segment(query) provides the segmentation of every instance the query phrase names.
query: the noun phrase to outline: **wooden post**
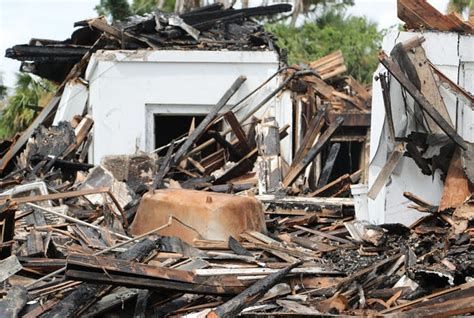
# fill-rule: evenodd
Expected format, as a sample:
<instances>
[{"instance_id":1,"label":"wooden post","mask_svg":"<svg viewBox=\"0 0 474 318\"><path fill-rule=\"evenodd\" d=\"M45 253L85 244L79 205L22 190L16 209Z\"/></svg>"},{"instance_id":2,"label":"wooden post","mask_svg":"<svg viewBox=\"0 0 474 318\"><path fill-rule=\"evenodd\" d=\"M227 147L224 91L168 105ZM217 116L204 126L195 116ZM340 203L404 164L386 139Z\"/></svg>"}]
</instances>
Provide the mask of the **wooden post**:
<instances>
[{"instance_id":1,"label":"wooden post","mask_svg":"<svg viewBox=\"0 0 474 318\"><path fill-rule=\"evenodd\" d=\"M278 123L274 117L268 117L263 119L262 123L256 126L256 140L258 151L258 156L256 164L257 170L259 194L262 194L274 192L281 188L281 183L282 179L280 165L280 140Z\"/></svg>"}]
</instances>

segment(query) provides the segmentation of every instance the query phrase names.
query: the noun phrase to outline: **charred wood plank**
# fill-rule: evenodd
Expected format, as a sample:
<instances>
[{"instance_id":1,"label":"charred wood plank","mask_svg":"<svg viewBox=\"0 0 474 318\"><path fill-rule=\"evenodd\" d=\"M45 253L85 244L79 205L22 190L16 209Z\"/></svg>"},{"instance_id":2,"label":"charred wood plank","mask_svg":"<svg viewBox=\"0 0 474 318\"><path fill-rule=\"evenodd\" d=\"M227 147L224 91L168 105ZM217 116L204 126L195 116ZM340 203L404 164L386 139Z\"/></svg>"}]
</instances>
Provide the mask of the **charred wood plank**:
<instances>
[{"instance_id":1,"label":"charred wood plank","mask_svg":"<svg viewBox=\"0 0 474 318\"><path fill-rule=\"evenodd\" d=\"M334 164L339 152L340 148L340 143L334 143L331 147L329 153L318 181L317 187L320 188L327 184L329 180L329 178L333 169Z\"/></svg>"},{"instance_id":2,"label":"charred wood plank","mask_svg":"<svg viewBox=\"0 0 474 318\"><path fill-rule=\"evenodd\" d=\"M283 181L283 185L286 187L290 186L309 164L313 161L316 156L329 141L331 137L335 134L336 130L342 125L343 121L343 117L339 117L333 122L332 122L325 132L321 136L317 143L313 146L304 158L299 162L288 172Z\"/></svg>"},{"instance_id":3,"label":"charred wood plank","mask_svg":"<svg viewBox=\"0 0 474 318\"><path fill-rule=\"evenodd\" d=\"M389 131L389 139L393 144L395 141L395 131L392 112L390 94L390 87L387 79L387 75L384 73L380 73L378 77L380 81L381 85L384 105L385 109L385 113L388 125Z\"/></svg>"},{"instance_id":4,"label":"charred wood plank","mask_svg":"<svg viewBox=\"0 0 474 318\"><path fill-rule=\"evenodd\" d=\"M292 269L297 267L303 263L301 262L297 262L275 273L271 274L257 282L232 299L221 305L212 311L207 316L208 318L225 317L230 317L237 316L240 311L256 302L261 297L271 288L284 278Z\"/></svg>"},{"instance_id":5,"label":"charred wood plank","mask_svg":"<svg viewBox=\"0 0 474 318\"><path fill-rule=\"evenodd\" d=\"M103 286L91 283L86 283L79 287L67 296L50 311L43 316L46 318L61 318L73 316L80 311L89 306L91 302L95 300L98 294L110 288L109 286ZM143 258L156 248L156 244L159 242L159 238L155 236L144 239L134 245L129 249L118 256L118 259L131 261L132 260L139 260Z\"/></svg>"},{"instance_id":6,"label":"charred wood plank","mask_svg":"<svg viewBox=\"0 0 474 318\"><path fill-rule=\"evenodd\" d=\"M216 20L224 18L229 16L240 15L245 18L257 16L263 16L272 15L285 12L291 11L292 6L288 4L275 4L277 5L263 6L251 8L221 10L198 12L191 14L184 14L180 17L188 24L194 26L197 24L206 22L210 20Z\"/></svg>"},{"instance_id":7,"label":"charred wood plank","mask_svg":"<svg viewBox=\"0 0 474 318\"><path fill-rule=\"evenodd\" d=\"M151 188L152 190L160 188L163 186L163 180L166 175L169 171L171 167L174 147L174 142L171 142L164 159L153 181L152 187Z\"/></svg>"},{"instance_id":8,"label":"charred wood plank","mask_svg":"<svg viewBox=\"0 0 474 318\"><path fill-rule=\"evenodd\" d=\"M211 122L215 119L218 114L227 103L230 99L239 89L246 80L246 76L239 76L214 107L209 113L196 128L188 137L181 147L178 149L173 158L172 165L178 164L191 147L196 141L204 132L208 127Z\"/></svg>"},{"instance_id":9,"label":"charred wood plank","mask_svg":"<svg viewBox=\"0 0 474 318\"><path fill-rule=\"evenodd\" d=\"M147 290L139 290L138 293L135 307L134 316L136 318L145 318L146 308L147 310L148 301L150 294L151 293Z\"/></svg>"},{"instance_id":10,"label":"charred wood plank","mask_svg":"<svg viewBox=\"0 0 474 318\"><path fill-rule=\"evenodd\" d=\"M253 258L253 255L234 238L231 236L228 241L228 247L234 252L239 255L252 256Z\"/></svg>"},{"instance_id":11,"label":"charred wood plank","mask_svg":"<svg viewBox=\"0 0 474 318\"><path fill-rule=\"evenodd\" d=\"M223 137L222 137L220 133L215 131L209 131L208 133L225 149L229 152L231 161L238 161L243 158L243 157L242 153L231 144Z\"/></svg>"},{"instance_id":12,"label":"charred wood plank","mask_svg":"<svg viewBox=\"0 0 474 318\"><path fill-rule=\"evenodd\" d=\"M238 140L240 149L245 153L247 153L251 151L251 145L248 143L253 141L248 141L247 137L243 129L232 111L230 111L224 114L224 118L231 128Z\"/></svg>"},{"instance_id":13,"label":"charred wood plank","mask_svg":"<svg viewBox=\"0 0 474 318\"><path fill-rule=\"evenodd\" d=\"M148 265L122 260L116 260L109 257L99 257L76 254L73 254L68 257L66 276L75 280L88 281L95 281L107 284L118 285L137 288L153 289L155 290L164 289L192 293L215 294L237 294L246 287L234 277L220 277L211 279L197 276L192 272L188 271Z\"/></svg>"}]
</instances>

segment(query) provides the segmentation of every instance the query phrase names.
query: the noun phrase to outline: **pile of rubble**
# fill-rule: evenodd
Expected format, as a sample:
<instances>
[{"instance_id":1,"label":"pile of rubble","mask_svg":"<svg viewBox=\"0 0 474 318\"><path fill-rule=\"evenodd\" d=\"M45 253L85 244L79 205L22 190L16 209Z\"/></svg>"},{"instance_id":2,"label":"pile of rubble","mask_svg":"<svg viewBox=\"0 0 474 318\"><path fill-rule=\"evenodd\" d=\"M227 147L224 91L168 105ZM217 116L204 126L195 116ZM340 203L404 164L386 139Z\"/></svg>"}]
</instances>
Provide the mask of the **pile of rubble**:
<instances>
[{"instance_id":1,"label":"pile of rubble","mask_svg":"<svg viewBox=\"0 0 474 318\"><path fill-rule=\"evenodd\" d=\"M187 190L157 190L144 196L132 224L128 225L133 216L132 200L123 209L117 197L121 186L116 184L109 188L87 189L14 198L2 202L0 215L4 221L0 278L4 282L0 310L2 317L16 317L101 316L111 312L125 316L201 316L216 317L241 316L310 315L334 314L353 315L404 314L412 316L451 315L472 312L473 284L472 203L462 211L436 214L419 222L410 228L397 224L377 226L354 220L348 207L328 208L302 202L288 206L278 202L267 203L263 212L256 198ZM233 231L241 234L224 239L201 239L201 234L219 236ZM472 229L466 231L459 226L461 220L469 220ZM93 171L89 174L105 181L107 173ZM241 233L242 218L247 218L246 230ZM86 185L95 177L89 177L82 184ZM189 227L192 218L200 220Z\"/></svg>"},{"instance_id":2,"label":"pile of rubble","mask_svg":"<svg viewBox=\"0 0 474 318\"><path fill-rule=\"evenodd\" d=\"M420 39L398 46L390 58L382 52L380 60L390 73L379 76L385 94L387 123L395 148L367 195L375 198L405 152L426 172L432 174L446 157L446 197L438 208L408 192L405 196L416 203L415 208L430 214L408 227L400 224L375 225L354 218L354 200L349 197L350 184L367 183L368 154L362 151L360 166L346 174L334 174L342 141L366 136L371 110L371 90L344 73L346 68L340 51L303 66L285 66L231 108L227 104L247 79L240 75L199 124L154 153L106 156L98 166L86 163L95 123L90 115L76 116L72 121L50 125L65 82L81 77L88 60L96 48L114 49L176 45L215 48L227 41L242 41L258 50L273 44L266 34L256 37L258 27L247 17L284 12L286 5L227 11L217 5L179 16L156 13L151 16L131 18L119 26L110 26L101 18L78 23L88 27L79 30L95 37L87 44L32 41L28 47L15 47L6 54L31 62L39 75L43 66L52 63L61 69L53 75L64 82L55 97L21 136L2 145L0 191L0 317L86 317L115 315L145 317L185 316L192 317L355 315L449 316L474 312L473 200L468 162L471 145L457 135L434 106L436 96L424 93L425 81L416 80L418 65L409 65ZM388 81L392 75L430 117L430 129L403 137L394 134ZM282 92L290 93L298 119L292 128L299 140L290 165L280 156L280 141L287 137L289 126L280 127L274 117L258 111ZM236 111L277 74L282 78L279 86L242 118L237 119ZM451 82L451 89L468 100L472 96ZM217 122L225 122L228 130L216 131ZM219 30L234 30L228 39ZM64 58L47 60L56 52ZM216 151L208 153L209 146L217 144ZM313 177L319 159L318 179ZM192 38L196 30L200 32L199 40ZM447 139L431 131L445 132ZM435 137L444 143L429 143Z\"/></svg>"}]
</instances>

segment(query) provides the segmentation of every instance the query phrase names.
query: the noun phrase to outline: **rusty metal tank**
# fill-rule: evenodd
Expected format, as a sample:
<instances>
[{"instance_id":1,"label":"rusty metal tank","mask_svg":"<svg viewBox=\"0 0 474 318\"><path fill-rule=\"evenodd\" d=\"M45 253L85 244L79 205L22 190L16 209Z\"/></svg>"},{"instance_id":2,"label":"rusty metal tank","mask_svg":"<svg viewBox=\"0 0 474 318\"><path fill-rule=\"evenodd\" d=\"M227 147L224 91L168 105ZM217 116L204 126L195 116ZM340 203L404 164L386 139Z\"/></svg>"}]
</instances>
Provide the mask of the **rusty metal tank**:
<instances>
[{"instance_id":1,"label":"rusty metal tank","mask_svg":"<svg viewBox=\"0 0 474 318\"><path fill-rule=\"evenodd\" d=\"M145 194L141 201L136 215L130 229L132 235L140 235L168 223L169 217L173 215L172 224L158 233L162 235L178 237L191 244L195 239L222 240L227 241L230 235L235 237L247 230L257 231L265 233L266 229L262 204L257 199L250 197L200 191L179 189L165 189Z\"/></svg>"}]
</instances>

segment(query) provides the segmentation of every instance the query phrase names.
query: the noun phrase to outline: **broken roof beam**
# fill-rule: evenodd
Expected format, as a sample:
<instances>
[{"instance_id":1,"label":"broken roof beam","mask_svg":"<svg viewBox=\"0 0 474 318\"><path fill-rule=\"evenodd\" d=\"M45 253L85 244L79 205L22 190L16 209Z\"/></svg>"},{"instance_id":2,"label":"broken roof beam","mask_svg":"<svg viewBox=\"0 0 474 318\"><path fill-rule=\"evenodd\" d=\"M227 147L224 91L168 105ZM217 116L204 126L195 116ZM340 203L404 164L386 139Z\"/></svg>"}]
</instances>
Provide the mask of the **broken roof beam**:
<instances>
[{"instance_id":1,"label":"broken roof beam","mask_svg":"<svg viewBox=\"0 0 474 318\"><path fill-rule=\"evenodd\" d=\"M465 150L469 149L469 145L443 117L428 101L420 91L416 87L406 76L399 66L392 61L383 51L379 55L379 60L385 67L397 80L407 91L416 101L422 108L447 135L459 146Z\"/></svg>"},{"instance_id":2,"label":"broken roof beam","mask_svg":"<svg viewBox=\"0 0 474 318\"><path fill-rule=\"evenodd\" d=\"M23 61L39 61L43 62L48 61L71 61L76 62L81 59L84 54L87 53L90 48L89 46L67 45L50 45L46 46L24 45L16 45L6 50L5 57Z\"/></svg>"},{"instance_id":3,"label":"broken roof beam","mask_svg":"<svg viewBox=\"0 0 474 318\"><path fill-rule=\"evenodd\" d=\"M245 18L257 16L266 16L291 11L292 7L290 4L278 4L274 5L264 6L250 8L236 9L218 10L198 12L192 12L185 14L181 15L181 18L188 24L193 26L197 24L207 22L210 20L216 20L235 15L240 15Z\"/></svg>"}]
</instances>

